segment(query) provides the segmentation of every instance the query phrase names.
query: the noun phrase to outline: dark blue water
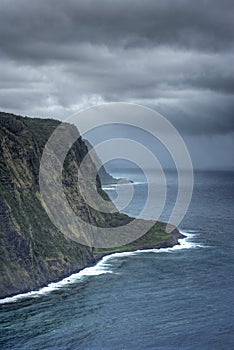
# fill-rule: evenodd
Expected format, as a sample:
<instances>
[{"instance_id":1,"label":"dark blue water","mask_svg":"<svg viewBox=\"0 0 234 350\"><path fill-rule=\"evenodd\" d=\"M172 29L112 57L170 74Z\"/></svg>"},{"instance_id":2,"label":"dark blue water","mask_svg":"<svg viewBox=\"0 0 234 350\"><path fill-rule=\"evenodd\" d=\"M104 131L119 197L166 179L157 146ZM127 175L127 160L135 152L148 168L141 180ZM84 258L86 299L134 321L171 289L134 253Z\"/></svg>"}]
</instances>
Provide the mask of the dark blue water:
<instances>
[{"instance_id":1,"label":"dark blue water","mask_svg":"<svg viewBox=\"0 0 234 350\"><path fill-rule=\"evenodd\" d=\"M234 343L234 253L234 222L233 218L234 172L197 172L195 176L195 186L191 205L180 227L190 233L189 240L184 245L184 249L176 249L116 256L101 262L95 267L86 270L74 277L75 282L70 284L62 283L57 289L52 286L39 294L17 299L13 302L0 305L1 310L0 345L2 349L124 349L197 349L234 349ZM169 173L169 202L162 218L166 218L176 193L176 177ZM138 184L138 202L127 209L133 214L137 211L140 199L144 200L144 184ZM109 193L114 192L110 188Z\"/></svg>"}]
</instances>

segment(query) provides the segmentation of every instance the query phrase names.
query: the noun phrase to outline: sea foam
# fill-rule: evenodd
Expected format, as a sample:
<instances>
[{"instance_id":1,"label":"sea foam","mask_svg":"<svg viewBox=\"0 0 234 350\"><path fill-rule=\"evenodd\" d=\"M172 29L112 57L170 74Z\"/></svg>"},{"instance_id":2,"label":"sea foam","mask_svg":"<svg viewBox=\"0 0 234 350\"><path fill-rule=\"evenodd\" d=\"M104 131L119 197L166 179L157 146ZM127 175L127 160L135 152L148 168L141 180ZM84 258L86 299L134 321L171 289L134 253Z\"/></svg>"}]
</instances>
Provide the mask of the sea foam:
<instances>
[{"instance_id":1,"label":"sea foam","mask_svg":"<svg viewBox=\"0 0 234 350\"><path fill-rule=\"evenodd\" d=\"M109 270L109 267L106 262L106 258L108 257L103 257L95 266L87 267L81 270L77 273L73 274L68 277L65 278L58 282L54 282L36 291L27 292L27 293L18 294L14 296L1 299L0 300L0 304L15 302L27 298L36 298L42 296L40 295L45 295L51 292L59 289L83 279L88 276L95 276L108 273L113 273L111 272L113 271Z\"/></svg>"},{"instance_id":2,"label":"sea foam","mask_svg":"<svg viewBox=\"0 0 234 350\"><path fill-rule=\"evenodd\" d=\"M115 184L103 185L102 188L104 190L116 190L116 189L118 185L122 186L137 185L142 185L144 184L145 186L146 182L140 181L133 181L135 182L130 182L118 184L117 183Z\"/></svg>"},{"instance_id":3,"label":"sea foam","mask_svg":"<svg viewBox=\"0 0 234 350\"><path fill-rule=\"evenodd\" d=\"M47 295L47 294L65 287L71 284L81 281L90 276L96 276L104 274L110 274L114 272L111 269L111 260L119 258L137 255L144 253L171 253L180 250L195 248L199 248L203 247L203 246L190 240L195 237L198 231L188 230L180 230L181 233L187 237L179 240L179 244L169 248L151 249L145 249L127 252L118 252L107 255L102 258L96 265L84 268L84 269L65 278L58 282L50 283L49 285L38 290L20 294L11 297L7 297L0 300L0 304L11 303L17 302L27 298L37 298L43 295Z\"/></svg>"}]
</instances>

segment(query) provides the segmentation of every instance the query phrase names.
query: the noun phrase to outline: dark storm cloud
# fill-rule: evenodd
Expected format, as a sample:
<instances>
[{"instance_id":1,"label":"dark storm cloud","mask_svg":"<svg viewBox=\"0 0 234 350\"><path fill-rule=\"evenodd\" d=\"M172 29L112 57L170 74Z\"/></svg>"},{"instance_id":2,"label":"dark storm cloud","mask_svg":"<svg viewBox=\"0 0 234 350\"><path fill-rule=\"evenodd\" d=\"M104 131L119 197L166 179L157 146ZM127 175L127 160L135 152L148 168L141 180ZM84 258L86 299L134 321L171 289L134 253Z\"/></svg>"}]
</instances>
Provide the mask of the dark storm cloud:
<instances>
[{"instance_id":1,"label":"dark storm cloud","mask_svg":"<svg viewBox=\"0 0 234 350\"><path fill-rule=\"evenodd\" d=\"M87 0L47 1L0 0L0 75L0 108L19 113L64 118L80 108L104 101L129 101L143 104L159 110L166 116L183 132L190 134L225 134L234 130L233 115L234 72L233 63L234 44L233 40L234 26L233 16L234 10L234 1L205 0L201 1L161 0L144 1L140 0L96 1Z\"/></svg>"},{"instance_id":2,"label":"dark storm cloud","mask_svg":"<svg viewBox=\"0 0 234 350\"><path fill-rule=\"evenodd\" d=\"M18 1L1 1L1 19L0 23L1 33L1 44L7 54L17 54L22 57L41 58L47 59L64 57L66 46L79 43L103 44L109 47L118 46L127 48L141 45L151 47L159 44L216 51L233 47L233 15L234 5L232 1L205 0L193 2L192 1L156 0L145 1L139 0L125 0L111 1L107 0L93 1L88 0L46 1ZM57 46L62 43L62 47ZM68 57L70 50L68 47Z\"/></svg>"}]
</instances>

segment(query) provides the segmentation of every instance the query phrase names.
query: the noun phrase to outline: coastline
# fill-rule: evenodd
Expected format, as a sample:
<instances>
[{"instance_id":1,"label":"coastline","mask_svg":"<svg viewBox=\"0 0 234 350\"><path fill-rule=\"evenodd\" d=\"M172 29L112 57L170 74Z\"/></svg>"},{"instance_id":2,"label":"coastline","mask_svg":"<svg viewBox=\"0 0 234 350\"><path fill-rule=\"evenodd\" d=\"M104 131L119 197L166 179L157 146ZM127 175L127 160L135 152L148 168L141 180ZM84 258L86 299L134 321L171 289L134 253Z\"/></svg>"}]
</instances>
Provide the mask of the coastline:
<instances>
[{"instance_id":1,"label":"coastline","mask_svg":"<svg viewBox=\"0 0 234 350\"><path fill-rule=\"evenodd\" d=\"M104 254L100 255L95 255L93 261L87 264L84 268L80 269L76 272L69 275L60 280L52 281L48 284L42 287L37 290L26 291L22 293L10 296L5 297L0 299L0 305L17 302L29 298L37 298L74 283L88 276L94 276L112 272L106 268L106 262L112 258L121 257L138 254L154 252L155 253L159 253L168 252L181 249L186 249L191 248L182 242L186 243L186 240L190 238L190 234L185 232L181 233L177 228L173 232L174 243L170 242L162 242L150 247L139 247L139 249L133 250L128 249L124 250L124 246L121 246L122 250L114 250Z\"/></svg>"},{"instance_id":2,"label":"coastline","mask_svg":"<svg viewBox=\"0 0 234 350\"><path fill-rule=\"evenodd\" d=\"M0 232L1 244L0 283L1 287L0 294L1 299L19 295L44 288L52 283L58 283L65 278L96 264L105 256L115 253L137 251L135 250L168 248L178 244L178 239L183 237L174 226L172 233L166 233L166 223L152 221L152 226L150 230L134 241L123 246L118 246L111 249L94 248L80 244L69 239L52 223L44 208L39 185L39 173L41 156L49 137L60 124L58 120L23 117L5 113L0 113L0 133L5 141L1 146L0 161L4 176L0 176L0 211L1 223ZM68 201L75 214L84 220L100 227L114 227L123 226L123 235L125 235L124 226L134 219L127 215L116 211L112 214L112 209L116 209L108 195L102 188L99 175L94 183L91 173L96 174L97 169L91 158L87 165L87 171L90 188L100 193L107 202L110 210L106 213L97 211L87 204L79 188L76 175L81 161L88 154L88 149L83 139L79 139L71 150L71 155L64 164L64 174L63 178L64 190ZM56 203L61 199L52 185L52 180L50 190L50 199ZM59 212L61 221L67 222L69 215L69 210L63 210ZM144 226L144 219L137 219L137 230L141 233ZM68 230L77 232L77 228L68 226ZM74 132L79 136L78 130L72 127L70 132ZM85 229L81 230L80 235L85 234ZM20 156L20 162L13 161ZM2 156L9 153L9 157ZM118 245L116 241L113 245Z\"/></svg>"},{"instance_id":3,"label":"coastline","mask_svg":"<svg viewBox=\"0 0 234 350\"><path fill-rule=\"evenodd\" d=\"M23 117L5 113L0 113L0 133L5 141L1 146L0 161L4 176L0 176L0 215L1 219L0 236L1 243L0 284L0 297L5 298L41 289L51 283L57 283L67 277L87 267L95 264L105 256L117 252L132 251L143 249L171 247L177 244L180 233L173 227L174 233L166 233L166 224L152 221L152 228L140 238L123 246L110 249L99 249L80 244L69 239L52 223L44 208L40 190L39 181L40 160L44 149L49 137L60 124L59 120ZM102 188L100 177L99 175L94 183L91 173L96 174L97 168L91 158L86 167L90 188L99 193L105 199L110 210L106 212L98 211L87 204L80 190L77 180L77 171L82 160L88 154L88 149L83 139L78 139L64 165L63 181L64 189L68 202L74 213L85 221L90 222L99 227L117 227L126 225L135 218L111 209L116 209L109 196ZM50 191L50 200L57 204L61 199L52 185L54 181L51 181ZM69 210L63 210L59 212L60 219L66 223L69 216ZM144 219L137 219L137 229L141 234L144 224ZM68 230L77 232L77 228L68 225ZM79 136L78 130L71 127L70 131ZM114 178L107 175L103 167L104 175L110 179L112 184ZM80 234L85 234L85 229L81 229ZM20 157L20 162L13 161ZM121 243L113 242L115 246ZM9 157L3 155L8 153Z\"/></svg>"}]
</instances>

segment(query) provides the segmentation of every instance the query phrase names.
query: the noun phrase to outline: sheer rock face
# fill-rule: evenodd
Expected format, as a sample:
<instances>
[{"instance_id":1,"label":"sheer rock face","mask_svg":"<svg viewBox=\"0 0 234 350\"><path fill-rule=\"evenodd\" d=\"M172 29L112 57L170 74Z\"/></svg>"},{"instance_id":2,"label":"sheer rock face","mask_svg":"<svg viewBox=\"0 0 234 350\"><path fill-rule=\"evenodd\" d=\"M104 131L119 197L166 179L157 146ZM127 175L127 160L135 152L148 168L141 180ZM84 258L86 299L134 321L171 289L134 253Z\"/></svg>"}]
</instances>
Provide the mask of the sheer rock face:
<instances>
[{"instance_id":1,"label":"sheer rock face","mask_svg":"<svg viewBox=\"0 0 234 350\"><path fill-rule=\"evenodd\" d=\"M42 119L22 117L0 112L0 298L36 289L47 284L52 281L56 281L93 263L100 256L110 252L110 250L95 250L91 247L79 244L61 233L50 220L43 206L39 186L39 171L40 161L44 147L49 137L61 122L51 119ZM63 175L63 187L68 201L73 210L86 221L102 227L110 227L132 221L129 217L121 213L106 214L90 208L85 202L77 185L77 170L80 163L89 150L80 137L73 146L65 159ZM164 234L165 225L158 223L150 234L150 241L147 241L147 236L136 245L126 247L125 249L140 248L140 244L157 247L176 244L179 237L176 229L173 235ZM107 200L107 205L114 207L106 194L102 191L98 175L96 182L90 180L90 186L97 188L98 192ZM95 167L90 158L87 167L87 173L95 172ZM119 246L118 250L125 248ZM60 214L66 216L66 212Z\"/></svg>"}]
</instances>

